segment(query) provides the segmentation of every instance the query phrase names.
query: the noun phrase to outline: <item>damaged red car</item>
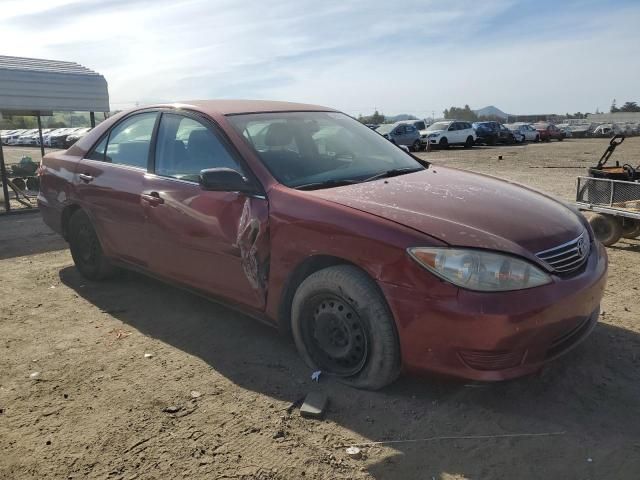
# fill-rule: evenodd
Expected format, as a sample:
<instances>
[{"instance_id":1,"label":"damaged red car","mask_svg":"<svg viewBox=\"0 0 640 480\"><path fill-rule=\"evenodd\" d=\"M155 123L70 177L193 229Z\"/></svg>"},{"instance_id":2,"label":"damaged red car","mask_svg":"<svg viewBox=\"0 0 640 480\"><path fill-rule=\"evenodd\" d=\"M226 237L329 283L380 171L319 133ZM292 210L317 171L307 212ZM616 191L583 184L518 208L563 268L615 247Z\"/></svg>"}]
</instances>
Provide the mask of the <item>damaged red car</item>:
<instances>
[{"instance_id":1,"label":"damaged red car","mask_svg":"<svg viewBox=\"0 0 640 480\"><path fill-rule=\"evenodd\" d=\"M227 100L160 105L128 111L108 119L66 151L50 153L43 160L38 201L45 222L67 239L77 269L90 280L104 279L120 268L134 269L189 288L240 309L291 334L305 363L358 388L376 389L389 384L402 372L427 372L478 380L504 380L532 373L584 340L596 324L607 273L607 257L584 218L565 204L543 194L495 178L430 164L414 157L345 114L324 107L280 102Z\"/></svg>"}]
</instances>

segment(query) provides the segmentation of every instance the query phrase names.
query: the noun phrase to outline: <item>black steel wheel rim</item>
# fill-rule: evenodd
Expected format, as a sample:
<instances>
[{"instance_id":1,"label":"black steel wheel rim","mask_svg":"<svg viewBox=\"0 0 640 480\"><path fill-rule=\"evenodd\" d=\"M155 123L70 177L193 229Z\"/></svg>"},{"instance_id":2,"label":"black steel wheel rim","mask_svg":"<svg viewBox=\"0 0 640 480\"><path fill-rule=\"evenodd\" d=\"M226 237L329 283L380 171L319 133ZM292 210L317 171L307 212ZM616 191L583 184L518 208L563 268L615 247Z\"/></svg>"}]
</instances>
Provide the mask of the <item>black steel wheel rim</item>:
<instances>
[{"instance_id":1,"label":"black steel wheel rim","mask_svg":"<svg viewBox=\"0 0 640 480\"><path fill-rule=\"evenodd\" d=\"M302 334L308 353L315 364L324 372L340 376L352 376L359 372L365 365L368 355L368 337L365 323L355 310L344 300L333 294L323 294L315 296L308 301L304 313L304 321L302 325Z\"/></svg>"},{"instance_id":2,"label":"black steel wheel rim","mask_svg":"<svg viewBox=\"0 0 640 480\"><path fill-rule=\"evenodd\" d=\"M78 229L76 237L76 245L78 254L81 261L88 266L93 266L96 262L98 254L98 242L92 230L87 226L83 226Z\"/></svg>"}]
</instances>

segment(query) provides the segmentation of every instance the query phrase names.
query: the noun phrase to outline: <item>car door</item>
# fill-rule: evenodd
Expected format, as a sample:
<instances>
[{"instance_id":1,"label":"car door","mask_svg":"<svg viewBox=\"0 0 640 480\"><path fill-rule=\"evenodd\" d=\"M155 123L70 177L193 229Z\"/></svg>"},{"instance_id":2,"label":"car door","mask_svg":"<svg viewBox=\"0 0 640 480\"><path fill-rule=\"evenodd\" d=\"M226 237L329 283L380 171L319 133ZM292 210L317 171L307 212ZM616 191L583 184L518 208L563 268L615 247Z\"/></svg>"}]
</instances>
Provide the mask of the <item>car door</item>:
<instances>
[{"instance_id":1,"label":"car door","mask_svg":"<svg viewBox=\"0 0 640 480\"><path fill-rule=\"evenodd\" d=\"M76 166L74 182L79 203L92 219L106 255L119 258L146 267L148 250L144 240L145 220L141 199L144 177L147 171L152 134L158 116L158 112L145 112L126 117L111 128Z\"/></svg>"},{"instance_id":2,"label":"car door","mask_svg":"<svg viewBox=\"0 0 640 480\"><path fill-rule=\"evenodd\" d=\"M403 125L398 125L392 132L392 138L397 145L405 145L406 143L405 132L405 126Z\"/></svg>"},{"instance_id":3,"label":"car door","mask_svg":"<svg viewBox=\"0 0 640 480\"><path fill-rule=\"evenodd\" d=\"M260 309L265 306L269 250L268 239L268 204L265 196L252 196L232 191L207 191L202 189L198 181L200 170L212 168L230 168L246 176L249 172L234 151L213 126L198 117L164 112L159 123L151 171L144 179L143 198L147 230L146 235L149 252L149 268L160 275L214 295Z\"/></svg>"},{"instance_id":4,"label":"car door","mask_svg":"<svg viewBox=\"0 0 640 480\"><path fill-rule=\"evenodd\" d=\"M412 125L408 124L404 126L405 131L403 144L408 146L412 146L413 144L419 136L415 127Z\"/></svg>"}]
</instances>

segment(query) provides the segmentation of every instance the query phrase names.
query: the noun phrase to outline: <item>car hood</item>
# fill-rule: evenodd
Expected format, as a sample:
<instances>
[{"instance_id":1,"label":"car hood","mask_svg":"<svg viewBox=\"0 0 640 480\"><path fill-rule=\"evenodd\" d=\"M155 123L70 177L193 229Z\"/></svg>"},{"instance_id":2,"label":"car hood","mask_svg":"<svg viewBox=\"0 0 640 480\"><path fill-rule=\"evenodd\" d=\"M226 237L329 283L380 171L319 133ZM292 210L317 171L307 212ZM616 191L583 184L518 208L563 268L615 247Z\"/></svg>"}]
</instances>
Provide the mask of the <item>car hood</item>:
<instances>
[{"instance_id":1,"label":"car hood","mask_svg":"<svg viewBox=\"0 0 640 480\"><path fill-rule=\"evenodd\" d=\"M431 134L441 134L446 131L444 130L429 130L424 132L428 135Z\"/></svg>"},{"instance_id":2,"label":"car hood","mask_svg":"<svg viewBox=\"0 0 640 480\"><path fill-rule=\"evenodd\" d=\"M555 247L574 239L584 232L585 228L576 214L563 204L547 196L524 187L495 178L455 169L431 165L427 170L396 177L347 186L307 192L320 198L388 219L438 239L452 246L479 248L502 251L531 258L535 253Z\"/></svg>"}]
</instances>

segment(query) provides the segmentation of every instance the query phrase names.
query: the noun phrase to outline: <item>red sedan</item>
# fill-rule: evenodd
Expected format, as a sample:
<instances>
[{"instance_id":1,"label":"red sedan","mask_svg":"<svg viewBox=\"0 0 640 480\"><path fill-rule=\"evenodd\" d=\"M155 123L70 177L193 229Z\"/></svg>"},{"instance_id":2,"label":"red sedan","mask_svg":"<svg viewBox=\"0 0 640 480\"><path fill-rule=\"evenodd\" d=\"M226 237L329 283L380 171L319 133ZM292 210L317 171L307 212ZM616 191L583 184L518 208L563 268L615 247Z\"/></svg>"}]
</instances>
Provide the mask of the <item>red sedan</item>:
<instances>
[{"instance_id":1,"label":"red sedan","mask_svg":"<svg viewBox=\"0 0 640 480\"><path fill-rule=\"evenodd\" d=\"M68 240L76 267L87 279L98 280L111 276L118 267L133 269L176 283L230 304L291 334L305 363L356 387L374 389L390 384L401 371L431 372L478 380L502 380L531 373L585 339L596 323L607 273L607 257L584 218L556 199L498 179L433 165L414 157L345 114L319 106L263 101L205 101L138 108L107 119L67 151L47 154L42 163L39 202L44 221Z\"/></svg>"},{"instance_id":2,"label":"red sedan","mask_svg":"<svg viewBox=\"0 0 640 480\"><path fill-rule=\"evenodd\" d=\"M557 128L554 124L546 123L537 123L533 125L538 133L541 141L549 141L553 139L560 141L563 141L565 137L565 133L561 129Z\"/></svg>"}]
</instances>

